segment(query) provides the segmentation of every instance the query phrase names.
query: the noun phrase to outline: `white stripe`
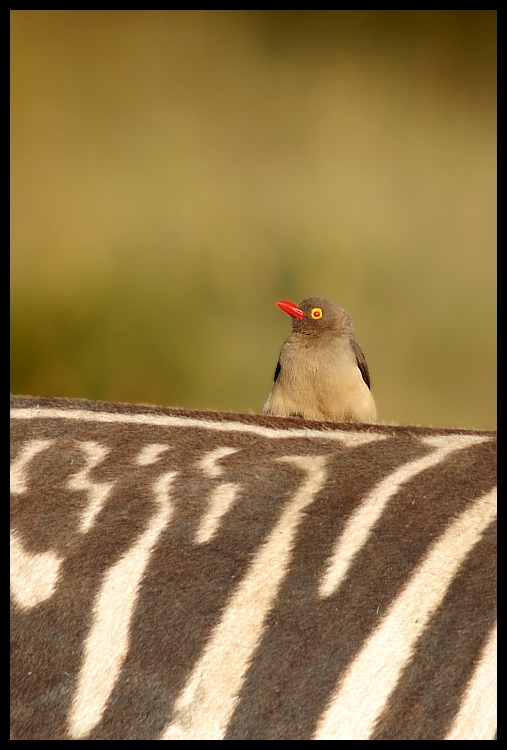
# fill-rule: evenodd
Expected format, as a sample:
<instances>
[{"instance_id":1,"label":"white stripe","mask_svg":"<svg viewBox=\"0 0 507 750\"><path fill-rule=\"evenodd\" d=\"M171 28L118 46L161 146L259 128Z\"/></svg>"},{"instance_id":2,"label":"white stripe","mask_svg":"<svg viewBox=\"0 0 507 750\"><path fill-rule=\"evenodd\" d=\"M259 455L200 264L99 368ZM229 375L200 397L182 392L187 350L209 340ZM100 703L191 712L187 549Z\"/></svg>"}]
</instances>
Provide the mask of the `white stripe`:
<instances>
[{"instance_id":1,"label":"white stripe","mask_svg":"<svg viewBox=\"0 0 507 750\"><path fill-rule=\"evenodd\" d=\"M401 593L389 608L381 623L370 637L339 682L335 693L319 722L314 739L368 740L382 711L398 681L402 671L412 656L417 640L424 631L429 620L443 599L461 564L471 549L480 539L488 524L494 519L496 511L496 490L492 490L472 504L445 532L433 545Z\"/></svg>"},{"instance_id":2,"label":"white stripe","mask_svg":"<svg viewBox=\"0 0 507 750\"><path fill-rule=\"evenodd\" d=\"M218 529L222 518L227 512L234 502L240 485L232 483L224 483L215 488L209 497L207 510L202 518L195 536L195 544L202 544L210 541ZM240 449L224 446L208 452L200 459L196 463L207 477L214 478L223 475L225 469L217 463L222 459L237 452Z\"/></svg>"},{"instance_id":3,"label":"white stripe","mask_svg":"<svg viewBox=\"0 0 507 750\"><path fill-rule=\"evenodd\" d=\"M232 483L224 483L215 488L210 497L208 503L208 509L202 518L195 536L195 544L203 544L209 542L217 532L222 518L230 508L236 499L240 485Z\"/></svg>"},{"instance_id":4,"label":"white stripe","mask_svg":"<svg viewBox=\"0 0 507 750\"><path fill-rule=\"evenodd\" d=\"M382 514L388 502L399 490L401 486L423 471L441 462L452 452L463 449L489 439L483 436L471 435L453 435L449 436L434 436L422 438L422 442L436 448L434 452L400 466L379 482L367 496L348 521L342 533L338 539L319 587L319 596L324 597L331 596L338 588L343 581L355 557L367 541L372 529Z\"/></svg>"},{"instance_id":5,"label":"white stripe","mask_svg":"<svg viewBox=\"0 0 507 750\"><path fill-rule=\"evenodd\" d=\"M199 467L207 477L213 478L220 477L223 473L223 467L217 463L222 459L237 452L240 449L224 446L205 453L207 454L196 462Z\"/></svg>"},{"instance_id":6,"label":"white stripe","mask_svg":"<svg viewBox=\"0 0 507 750\"><path fill-rule=\"evenodd\" d=\"M479 661L470 681L458 713L451 729L446 737L447 740L493 740L496 734L497 724L497 628L495 624L483 649Z\"/></svg>"},{"instance_id":7,"label":"white stripe","mask_svg":"<svg viewBox=\"0 0 507 750\"><path fill-rule=\"evenodd\" d=\"M84 647L84 655L71 708L69 720L69 733L73 739L83 739L100 720L129 649L129 629L137 598L138 590L153 548L172 515L173 509L169 493L171 482L178 472L169 472L158 478L154 485L154 493L159 507L146 530L130 550L105 573L102 585L94 604L92 625Z\"/></svg>"},{"instance_id":8,"label":"white stripe","mask_svg":"<svg viewBox=\"0 0 507 750\"><path fill-rule=\"evenodd\" d=\"M342 432L331 428L320 430L304 429L275 429L238 422L217 422L192 418L177 417L162 415L136 414L117 414L94 412L81 409L71 410L66 410L55 408L11 408L11 419L64 419L87 422L138 424L173 427L191 427L221 432L234 432L256 434L263 437L279 439L292 438L316 438L341 442L347 447L357 447L376 441L385 439L387 435L371 432Z\"/></svg>"},{"instance_id":9,"label":"white stripe","mask_svg":"<svg viewBox=\"0 0 507 750\"><path fill-rule=\"evenodd\" d=\"M62 559L52 552L32 553L26 551L18 534L15 530L10 533L10 583L11 595L18 606L23 609L30 609L45 601L53 595L58 582ZM53 444L52 438L44 440L33 440L26 442L16 458L11 464L10 473L10 492L15 495L24 494L27 490L27 473L29 464L33 458Z\"/></svg>"},{"instance_id":10,"label":"white stripe","mask_svg":"<svg viewBox=\"0 0 507 750\"><path fill-rule=\"evenodd\" d=\"M158 461L162 454L168 450L169 446L162 444L155 443L147 445L141 449L135 460L135 464L142 466L152 465Z\"/></svg>"},{"instance_id":11,"label":"white stripe","mask_svg":"<svg viewBox=\"0 0 507 750\"><path fill-rule=\"evenodd\" d=\"M51 552L39 553L33 553L26 552L16 531L12 531L10 535L10 585L11 595L19 607L26 610L36 606L52 596L58 583L60 567L63 559Z\"/></svg>"},{"instance_id":12,"label":"white stripe","mask_svg":"<svg viewBox=\"0 0 507 750\"><path fill-rule=\"evenodd\" d=\"M54 441L50 439L46 440L32 440L25 443L19 453L17 457L12 463L10 469L10 492L13 494L22 494L27 491L26 480L26 474L29 463L36 455L49 447Z\"/></svg>"},{"instance_id":13,"label":"white stripe","mask_svg":"<svg viewBox=\"0 0 507 750\"><path fill-rule=\"evenodd\" d=\"M293 464L307 473L307 477L281 515L280 519L255 557L244 578L240 583L219 623L213 632L185 687L176 702L173 721L162 733L160 739L222 739L235 707L238 695L253 654L262 636L265 620L273 604L279 588L288 568L294 537L304 509L312 502L324 484L326 476L324 457L285 456L277 460Z\"/></svg>"},{"instance_id":14,"label":"white stripe","mask_svg":"<svg viewBox=\"0 0 507 750\"><path fill-rule=\"evenodd\" d=\"M86 466L68 480L67 487L72 490L86 492L88 497L88 503L81 516L79 530L82 534L88 532L93 525L97 516L105 503L110 492L114 485L114 482L97 482L90 478L91 471L97 466L102 463L111 450L93 441L86 441L78 443L86 458Z\"/></svg>"}]
</instances>

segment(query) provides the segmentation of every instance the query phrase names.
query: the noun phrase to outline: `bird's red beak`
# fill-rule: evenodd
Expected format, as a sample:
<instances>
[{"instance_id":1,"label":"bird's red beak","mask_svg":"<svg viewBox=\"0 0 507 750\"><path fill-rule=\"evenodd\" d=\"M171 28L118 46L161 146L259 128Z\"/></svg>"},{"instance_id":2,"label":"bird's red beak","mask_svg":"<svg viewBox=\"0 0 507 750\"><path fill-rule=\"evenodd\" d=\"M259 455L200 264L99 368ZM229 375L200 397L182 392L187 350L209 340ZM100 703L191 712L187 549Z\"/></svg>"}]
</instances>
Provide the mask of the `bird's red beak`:
<instances>
[{"instance_id":1,"label":"bird's red beak","mask_svg":"<svg viewBox=\"0 0 507 750\"><path fill-rule=\"evenodd\" d=\"M290 315L295 318L302 319L306 314L294 303L290 301L282 300L277 302L278 307L282 310Z\"/></svg>"}]
</instances>

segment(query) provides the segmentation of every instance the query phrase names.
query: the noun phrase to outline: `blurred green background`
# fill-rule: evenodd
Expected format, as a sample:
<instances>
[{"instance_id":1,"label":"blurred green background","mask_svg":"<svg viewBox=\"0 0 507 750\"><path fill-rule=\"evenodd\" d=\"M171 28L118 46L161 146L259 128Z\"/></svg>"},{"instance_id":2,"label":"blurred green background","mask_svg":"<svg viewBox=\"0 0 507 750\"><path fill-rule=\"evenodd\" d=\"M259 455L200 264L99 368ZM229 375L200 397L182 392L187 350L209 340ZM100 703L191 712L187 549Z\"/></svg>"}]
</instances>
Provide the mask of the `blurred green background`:
<instances>
[{"instance_id":1,"label":"blurred green background","mask_svg":"<svg viewBox=\"0 0 507 750\"><path fill-rule=\"evenodd\" d=\"M275 307L277 298L300 300L316 294L335 300L350 312L370 367L380 421L480 428L495 427L496 61L496 14L492 11L12 11L11 16L11 392L258 412L271 386L279 349L290 331L290 319Z\"/></svg>"}]
</instances>

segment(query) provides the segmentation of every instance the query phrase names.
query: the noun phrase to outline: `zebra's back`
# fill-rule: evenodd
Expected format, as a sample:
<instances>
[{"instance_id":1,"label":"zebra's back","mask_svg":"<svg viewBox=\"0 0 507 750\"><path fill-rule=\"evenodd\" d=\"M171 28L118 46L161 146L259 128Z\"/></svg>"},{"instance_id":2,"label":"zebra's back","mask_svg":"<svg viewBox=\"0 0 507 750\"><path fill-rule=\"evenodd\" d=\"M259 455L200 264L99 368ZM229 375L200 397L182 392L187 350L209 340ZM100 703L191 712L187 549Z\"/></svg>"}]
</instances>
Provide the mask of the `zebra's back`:
<instances>
[{"instance_id":1,"label":"zebra's back","mask_svg":"<svg viewBox=\"0 0 507 750\"><path fill-rule=\"evenodd\" d=\"M15 739L494 739L496 728L496 492L496 433L423 428L307 423L299 420L80 401L12 397L11 404L11 733Z\"/></svg>"}]
</instances>

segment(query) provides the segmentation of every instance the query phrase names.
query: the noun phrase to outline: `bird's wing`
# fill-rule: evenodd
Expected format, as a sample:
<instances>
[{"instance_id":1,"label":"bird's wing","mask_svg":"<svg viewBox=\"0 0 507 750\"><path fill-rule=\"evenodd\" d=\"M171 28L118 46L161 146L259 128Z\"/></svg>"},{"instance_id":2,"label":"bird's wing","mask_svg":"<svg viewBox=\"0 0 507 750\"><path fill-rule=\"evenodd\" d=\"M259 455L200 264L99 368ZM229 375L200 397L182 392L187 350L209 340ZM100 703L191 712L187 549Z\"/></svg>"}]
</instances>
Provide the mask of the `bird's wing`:
<instances>
[{"instance_id":1,"label":"bird's wing","mask_svg":"<svg viewBox=\"0 0 507 750\"><path fill-rule=\"evenodd\" d=\"M281 370L281 366L279 360L278 362L275 370L274 379L275 384L277 380Z\"/></svg>"},{"instance_id":2,"label":"bird's wing","mask_svg":"<svg viewBox=\"0 0 507 750\"><path fill-rule=\"evenodd\" d=\"M357 364L362 376L365 383L370 389L370 377L368 367L364 353L361 347L355 338L356 337L351 337L350 341L353 350L356 357Z\"/></svg>"}]
</instances>

